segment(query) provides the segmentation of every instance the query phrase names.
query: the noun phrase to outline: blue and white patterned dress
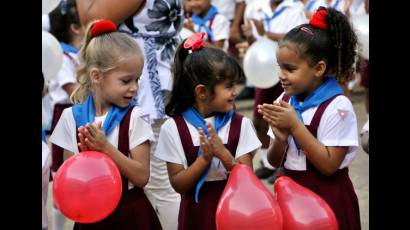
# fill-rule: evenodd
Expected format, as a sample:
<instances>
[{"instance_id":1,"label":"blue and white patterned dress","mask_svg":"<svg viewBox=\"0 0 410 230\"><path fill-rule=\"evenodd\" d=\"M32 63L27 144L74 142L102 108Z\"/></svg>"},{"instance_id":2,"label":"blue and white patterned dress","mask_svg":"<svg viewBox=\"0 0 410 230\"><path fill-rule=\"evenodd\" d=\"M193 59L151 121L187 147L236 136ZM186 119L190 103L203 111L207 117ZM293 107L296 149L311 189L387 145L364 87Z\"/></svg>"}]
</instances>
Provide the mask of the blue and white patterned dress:
<instances>
[{"instance_id":1,"label":"blue and white patterned dress","mask_svg":"<svg viewBox=\"0 0 410 230\"><path fill-rule=\"evenodd\" d=\"M145 60L143 72L139 83L138 96L138 102L146 113L149 114L151 120L167 118L164 111L165 103L164 104L165 96L172 88L172 79L170 67L174 56L175 50L180 41L179 32L183 26L183 17L182 0L147 0L144 9L136 15L127 19L124 23L120 25L119 30L127 33L134 37L143 50Z\"/></svg>"}]
</instances>

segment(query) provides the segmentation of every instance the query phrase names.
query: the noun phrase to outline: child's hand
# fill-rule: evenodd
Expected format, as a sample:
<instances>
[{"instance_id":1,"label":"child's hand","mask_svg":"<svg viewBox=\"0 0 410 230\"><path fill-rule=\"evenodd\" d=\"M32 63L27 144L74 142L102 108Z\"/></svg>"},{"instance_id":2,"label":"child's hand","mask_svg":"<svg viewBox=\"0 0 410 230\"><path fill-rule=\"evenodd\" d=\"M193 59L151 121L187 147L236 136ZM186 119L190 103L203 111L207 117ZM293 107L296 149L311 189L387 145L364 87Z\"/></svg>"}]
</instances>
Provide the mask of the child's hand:
<instances>
[{"instance_id":1,"label":"child's hand","mask_svg":"<svg viewBox=\"0 0 410 230\"><path fill-rule=\"evenodd\" d=\"M258 112L263 115L263 119L267 121L270 125L279 129L284 129L290 132L294 130L299 125L300 121L296 114L296 113L291 105L281 100L279 102L275 102L272 104L268 104L258 105Z\"/></svg>"},{"instance_id":2,"label":"child's hand","mask_svg":"<svg viewBox=\"0 0 410 230\"><path fill-rule=\"evenodd\" d=\"M225 147L223 144L221 139L217 134L213 126L209 123L206 124L208 131L209 136L208 140L210 145L210 148L212 152L216 157L220 158L220 155L224 153Z\"/></svg>"},{"instance_id":3,"label":"child's hand","mask_svg":"<svg viewBox=\"0 0 410 230\"><path fill-rule=\"evenodd\" d=\"M247 19L244 24L241 25L241 29L243 33L245 36L246 37L251 37L253 36L252 31L252 27L251 23L249 19Z\"/></svg>"},{"instance_id":4,"label":"child's hand","mask_svg":"<svg viewBox=\"0 0 410 230\"><path fill-rule=\"evenodd\" d=\"M263 23L263 20L251 19L254 24L259 35L261 36L265 35L265 31Z\"/></svg>"},{"instance_id":5,"label":"child's hand","mask_svg":"<svg viewBox=\"0 0 410 230\"><path fill-rule=\"evenodd\" d=\"M270 125L270 129L271 128L273 133L274 133L276 139L277 139L281 142L286 142L290 133L289 132L287 129L280 129L274 126Z\"/></svg>"},{"instance_id":6,"label":"child's hand","mask_svg":"<svg viewBox=\"0 0 410 230\"><path fill-rule=\"evenodd\" d=\"M189 18L185 20L184 23L184 27L189 30L193 32L195 32L194 27L192 21L192 20L193 19Z\"/></svg>"},{"instance_id":7,"label":"child's hand","mask_svg":"<svg viewBox=\"0 0 410 230\"><path fill-rule=\"evenodd\" d=\"M89 149L85 142L85 135L84 137L85 128L82 126L81 125L78 129L78 134L80 142L79 144L78 142L78 144L80 151L80 152L89 151Z\"/></svg>"},{"instance_id":8,"label":"child's hand","mask_svg":"<svg viewBox=\"0 0 410 230\"><path fill-rule=\"evenodd\" d=\"M202 150L202 155L207 161L211 161L213 156L212 152L209 150L211 149L209 141L208 141L204 132L202 128L198 128L199 133L200 137L200 147Z\"/></svg>"},{"instance_id":9,"label":"child's hand","mask_svg":"<svg viewBox=\"0 0 410 230\"><path fill-rule=\"evenodd\" d=\"M103 122L99 121L101 122L95 122L91 124L88 123L85 127L83 132L85 139L84 138L85 143L90 150L98 151L103 152L107 152L107 150L110 145L110 144L107 139L101 126Z\"/></svg>"}]
</instances>

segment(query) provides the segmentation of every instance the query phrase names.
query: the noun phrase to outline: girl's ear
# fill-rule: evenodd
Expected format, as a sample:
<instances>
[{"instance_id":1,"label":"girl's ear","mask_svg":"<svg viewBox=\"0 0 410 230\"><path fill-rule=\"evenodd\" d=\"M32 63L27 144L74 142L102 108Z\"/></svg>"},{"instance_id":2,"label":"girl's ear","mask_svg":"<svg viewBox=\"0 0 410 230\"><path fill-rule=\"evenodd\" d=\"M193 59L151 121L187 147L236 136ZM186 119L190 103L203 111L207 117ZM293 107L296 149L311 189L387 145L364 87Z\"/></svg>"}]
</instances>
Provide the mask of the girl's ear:
<instances>
[{"instance_id":1,"label":"girl's ear","mask_svg":"<svg viewBox=\"0 0 410 230\"><path fill-rule=\"evenodd\" d=\"M195 86L195 97L200 100L205 100L207 98L208 92L208 91L205 85L201 84L197 84L199 85Z\"/></svg>"},{"instance_id":2,"label":"girl's ear","mask_svg":"<svg viewBox=\"0 0 410 230\"><path fill-rule=\"evenodd\" d=\"M326 62L322 60L318 62L314 68L315 68L315 76L318 77L322 77L325 73L327 66Z\"/></svg>"},{"instance_id":3,"label":"girl's ear","mask_svg":"<svg viewBox=\"0 0 410 230\"><path fill-rule=\"evenodd\" d=\"M103 74L102 73L99 69L94 67L95 68L91 68L90 73L90 78L93 84L98 84L100 83L102 78L103 78Z\"/></svg>"},{"instance_id":4,"label":"girl's ear","mask_svg":"<svg viewBox=\"0 0 410 230\"><path fill-rule=\"evenodd\" d=\"M81 35L82 37L84 30L84 29L82 25L80 24L71 23L69 28L72 34L73 33L75 35Z\"/></svg>"}]
</instances>

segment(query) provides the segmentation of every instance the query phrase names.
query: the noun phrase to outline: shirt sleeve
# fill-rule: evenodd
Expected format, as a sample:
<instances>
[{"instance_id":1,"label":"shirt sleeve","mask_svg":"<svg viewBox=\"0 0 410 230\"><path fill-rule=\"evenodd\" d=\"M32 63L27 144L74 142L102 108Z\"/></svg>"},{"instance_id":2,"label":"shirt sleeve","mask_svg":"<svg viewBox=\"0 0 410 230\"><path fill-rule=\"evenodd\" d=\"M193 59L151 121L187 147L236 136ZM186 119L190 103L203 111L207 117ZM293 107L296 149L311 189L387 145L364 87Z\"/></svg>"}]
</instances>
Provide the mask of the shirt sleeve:
<instances>
[{"instance_id":1,"label":"shirt sleeve","mask_svg":"<svg viewBox=\"0 0 410 230\"><path fill-rule=\"evenodd\" d=\"M76 129L75 122L73 117L71 108L65 108L51 136L50 137L50 142L59 146L64 149L65 149L74 153L79 153L76 136Z\"/></svg>"},{"instance_id":2,"label":"shirt sleeve","mask_svg":"<svg viewBox=\"0 0 410 230\"><path fill-rule=\"evenodd\" d=\"M230 26L230 22L224 16L220 14L217 14L215 17L213 24L211 27L212 32L214 37L214 41L223 40L229 39Z\"/></svg>"},{"instance_id":3,"label":"shirt sleeve","mask_svg":"<svg viewBox=\"0 0 410 230\"><path fill-rule=\"evenodd\" d=\"M235 158L238 158L243 155L247 153L252 153L253 155L255 154L257 149L261 147L262 144L258 138L256 134L256 131L251 120L247 117L243 117L241 127L240 135L238 144L235 156Z\"/></svg>"},{"instance_id":4,"label":"shirt sleeve","mask_svg":"<svg viewBox=\"0 0 410 230\"><path fill-rule=\"evenodd\" d=\"M58 82L59 87L62 87L67 84L71 83L76 84L75 71L72 61L70 58L66 57L66 54L64 54L63 57L63 61L62 66L59 72L57 73L56 78L56 79Z\"/></svg>"},{"instance_id":5,"label":"shirt sleeve","mask_svg":"<svg viewBox=\"0 0 410 230\"><path fill-rule=\"evenodd\" d=\"M352 105L348 98L344 96L339 96L332 101L326 109L323 115L320 123L318 129L318 140L322 142L326 146L358 146L358 129L356 116Z\"/></svg>"},{"instance_id":6,"label":"shirt sleeve","mask_svg":"<svg viewBox=\"0 0 410 230\"><path fill-rule=\"evenodd\" d=\"M156 149L154 156L164 161L179 164L184 165L184 168L187 168L187 162L180 138L176 125L172 118L169 118L161 127L160 134L159 132L159 137Z\"/></svg>"},{"instance_id":7,"label":"shirt sleeve","mask_svg":"<svg viewBox=\"0 0 410 230\"><path fill-rule=\"evenodd\" d=\"M132 149L148 140L150 141L154 141L154 135L151 126L148 122L141 118L142 115L141 108L136 106L133 109L131 116L129 131L129 148Z\"/></svg>"},{"instance_id":8,"label":"shirt sleeve","mask_svg":"<svg viewBox=\"0 0 410 230\"><path fill-rule=\"evenodd\" d=\"M308 19L307 19L304 11L300 9L295 6L292 10L288 18L292 20L288 20L287 27L286 31L290 31L292 29L297 26L308 22Z\"/></svg>"}]
</instances>

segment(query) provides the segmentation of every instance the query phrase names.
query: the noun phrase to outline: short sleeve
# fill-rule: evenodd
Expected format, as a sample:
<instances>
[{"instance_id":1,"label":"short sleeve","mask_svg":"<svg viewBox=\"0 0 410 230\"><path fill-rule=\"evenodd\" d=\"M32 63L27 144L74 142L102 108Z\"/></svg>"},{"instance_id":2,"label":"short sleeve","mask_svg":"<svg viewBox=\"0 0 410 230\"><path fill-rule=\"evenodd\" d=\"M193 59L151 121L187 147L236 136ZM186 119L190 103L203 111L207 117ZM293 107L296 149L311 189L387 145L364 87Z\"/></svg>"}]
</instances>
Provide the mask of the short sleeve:
<instances>
[{"instance_id":1,"label":"short sleeve","mask_svg":"<svg viewBox=\"0 0 410 230\"><path fill-rule=\"evenodd\" d=\"M57 73L56 78L56 79L58 82L59 87L61 87L67 84L71 83L76 84L75 71L74 65L72 60L68 57L67 58L66 53L63 57L63 61L62 66L59 72Z\"/></svg>"},{"instance_id":2,"label":"short sleeve","mask_svg":"<svg viewBox=\"0 0 410 230\"><path fill-rule=\"evenodd\" d=\"M251 153L255 154L257 149L261 147L262 144L258 138L256 134L256 131L251 120L247 117L243 117L241 127L240 135L238 144L235 156L235 158L238 158L243 155L247 153Z\"/></svg>"},{"instance_id":3,"label":"short sleeve","mask_svg":"<svg viewBox=\"0 0 410 230\"><path fill-rule=\"evenodd\" d=\"M66 108L63 112L51 136L50 135L50 140L52 143L57 145L64 149L65 149L74 153L79 153L76 136L76 128L74 118L72 114L71 106L70 108Z\"/></svg>"},{"instance_id":4,"label":"short sleeve","mask_svg":"<svg viewBox=\"0 0 410 230\"><path fill-rule=\"evenodd\" d=\"M150 124L142 118L143 114L141 113L142 109L139 107L135 106L133 109L131 116L130 122L129 133L129 148L132 149L148 140L153 141L155 140L153 132Z\"/></svg>"},{"instance_id":5,"label":"short sleeve","mask_svg":"<svg viewBox=\"0 0 410 230\"><path fill-rule=\"evenodd\" d=\"M229 39L230 26L230 22L226 19L226 17L220 14L215 15L215 19L211 28L214 38L212 38L216 41L220 40Z\"/></svg>"},{"instance_id":6,"label":"short sleeve","mask_svg":"<svg viewBox=\"0 0 410 230\"><path fill-rule=\"evenodd\" d=\"M356 116L352 105L348 98L344 96L339 96L332 101L326 109L323 115L320 123L318 129L318 139L326 146L358 146L358 129Z\"/></svg>"},{"instance_id":7,"label":"short sleeve","mask_svg":"<svg viewBox=\"0 0 410 230\"><path fill-rule=\"evenodd\" d=\"M295 6L295 8L290 11L288 19L292 19L287 21L287 27L286 31L290 31L291 30L295 27L297 26L308 22L308 20L306 16L304 11L302 10L297 9L297 6Z\"/></svg>"},{"instance_id":8,"label":"short sleeve","mask_svg":"<svg viewBox=\"0 0 410 230\"><path fill-rule=\"evenodd\" d=\"M175 122L172 118L169 118L161 127L158 141L156 149L154 156L164 161L183 165L187 169L187 162L178 131Z\"/></svg>"}]
</instances>

